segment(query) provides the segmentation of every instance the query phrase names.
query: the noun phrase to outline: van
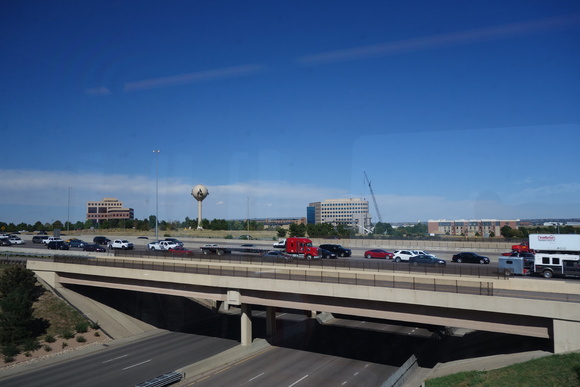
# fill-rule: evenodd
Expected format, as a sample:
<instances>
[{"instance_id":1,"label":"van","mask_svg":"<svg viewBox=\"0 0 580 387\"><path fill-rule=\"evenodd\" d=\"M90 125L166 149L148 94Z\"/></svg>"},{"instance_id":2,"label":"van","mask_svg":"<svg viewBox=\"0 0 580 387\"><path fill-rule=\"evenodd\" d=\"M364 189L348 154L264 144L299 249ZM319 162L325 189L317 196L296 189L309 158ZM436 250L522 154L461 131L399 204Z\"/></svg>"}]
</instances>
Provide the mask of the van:
<instances>
[{"instance_id":1,"label":"van","mask_svg":"<svg viewBox=\"0 0 580 387\"><path fill-rule=\"evenodd\" d=\"M101 245L108 245L111 240L103 236L97 236L93 238L93 243Z\"/></svg>"},{"instance_id":2,"label":"van","mask_svg":"<svg viewBox=\"0 0 580 387\"><path fill-rule=\"evenodd\" d=\"M35 243L40 244L38 243L43 243L43 240L48 239L48 235L36 235L32 237L32 242Z\"/></svg>"}]
</instances>

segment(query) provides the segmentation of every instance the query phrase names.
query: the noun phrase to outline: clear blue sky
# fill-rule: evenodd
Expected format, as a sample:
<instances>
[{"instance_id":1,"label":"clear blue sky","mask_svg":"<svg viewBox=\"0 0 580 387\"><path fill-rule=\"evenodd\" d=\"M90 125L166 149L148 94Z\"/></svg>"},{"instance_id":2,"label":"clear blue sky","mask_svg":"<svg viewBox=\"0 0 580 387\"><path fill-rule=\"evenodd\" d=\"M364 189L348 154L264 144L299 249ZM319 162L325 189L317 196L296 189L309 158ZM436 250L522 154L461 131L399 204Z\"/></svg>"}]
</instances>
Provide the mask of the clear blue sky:
<instances>
[{"instance_id":1,"label":"clear blue sky","mask_svg":"<svg viewBox=\"0 0 580 387\"><path fill-rule=\"evenodd\" d=\"M309 202L352 197L371 199L363 171L369 176L384 221L396 222L434 219L580 217L580 2L574 1L196 1L4 1L0 7L0 127L3 135L0 169L0 221L33 223L85 219L86 202L114 196L133 209L139 220L155 214L156 150L158 148L159 216L163 221L197 217L196 204L190 193L194 185L203 184L210 190L203 211L206 218L285 217L304 216ZM371 214L377 218L371 201Z\"/></svg>"}]
</instances>

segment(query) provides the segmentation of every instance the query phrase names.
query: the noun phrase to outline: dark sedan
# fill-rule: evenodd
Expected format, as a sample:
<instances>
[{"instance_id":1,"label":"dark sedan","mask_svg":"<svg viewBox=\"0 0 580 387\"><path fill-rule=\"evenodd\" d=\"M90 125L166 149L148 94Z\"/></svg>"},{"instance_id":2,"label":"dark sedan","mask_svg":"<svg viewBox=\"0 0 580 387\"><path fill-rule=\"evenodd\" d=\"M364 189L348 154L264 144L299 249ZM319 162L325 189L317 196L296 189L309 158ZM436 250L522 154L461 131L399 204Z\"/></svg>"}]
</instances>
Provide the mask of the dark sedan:
<instances>
[{"instance_id":1,"label":"dark sedan","mask_svg":"<svg viewBox=\"0 0 580 387\"><path fill-rule=\"evenodd\" d=\"M106 249L100 245L96 244L85 244L87 245L83 246L83 251L98 252L106 252Z\"/></svg>"},{"instance_id":2,"label":"dark sedan","mask_svg":"<svg viewBox=\"0 0 580 387\"><path fill-rule=\"evenodd\" d=\"M439 266L446 266L446 261L444 260L431 255L420 254L409 258L409 264L410 264L414 266L422 265Z\"/></svg>"},{"instance_id":3,"label":"dark sedan","mask_svg":"<svg viewBox=\"0 0 580 387\"><path fill-rule=\"evenodd\" d=\"M79 239L72 239L68 241L68 245L71 247L80 248L84 247L87 243Z\"/></svg>"},{"instance_id":4,"label":"dark sedan","mask_svg":"<svg viewBox=\"0 0 580 387\"><path fill-rule=\"evenodd\" d=\"M324 259L337 259L337 254L328 250L321 248L319 248L319 256Z\"/></svg>"},{"instance_id":5,"label":"dark sedan","mask_svg":"<svg viewBox=\"0 0 580 387\"><path fill-rule=\"evenodd\" d=\"M453 262L460 263L470 263L489 264L491 260L487 257L479 255L475 253L469 252L464 252L457 254L453 255L452 260Z\"/></svg>"},{"instance_id":6,"label":"dark sedan","mask_svg":"<svg viewBox=\"0 0 580 387\"><path fill-rule=\"evenodd\" d=\"M280 251L270 251L263 253L261 256L264 258L269 259L273 259L290 260L291 258L290 256Z\"/></svg>"},{"instance_id":7,"label":"dark sedan","mask_svg":"<svg viewBox=\"0 0 580 387\"><path fill-rule=\"evenodd\" d=\"M63 250L69 250L69 246L63 241L50 241L49 243L48 241L47 247L48 249Z\"/></svg>"},{"instance_id":8,"label":"dark sedan","mask_svg":"<svg viewBox=\"0 0 580 387\"><path fill-rule=\"evenodd\" d=\"M364 257L368 259L372 258L387 259L392 259L394 255L395 254L386 251L382 249L371 249L373 250L369 250L364 253Z\"/></svg>"}]
</instances>

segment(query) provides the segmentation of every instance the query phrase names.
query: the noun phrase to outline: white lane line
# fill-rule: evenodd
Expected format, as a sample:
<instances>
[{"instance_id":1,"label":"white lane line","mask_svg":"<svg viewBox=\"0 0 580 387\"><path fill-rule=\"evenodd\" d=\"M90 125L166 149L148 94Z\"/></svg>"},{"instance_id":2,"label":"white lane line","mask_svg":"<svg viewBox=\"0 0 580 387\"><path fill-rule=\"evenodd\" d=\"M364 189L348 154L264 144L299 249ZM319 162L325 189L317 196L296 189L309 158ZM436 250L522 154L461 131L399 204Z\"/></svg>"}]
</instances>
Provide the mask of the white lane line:
<instances>
[{"instance_id":1,"label":"white lane line","mask_svg":"<svg viewBox=\"0 0 580 387\"><path fill-rule=\"evenodd\" d=\"M291 387L297 384L309 376L310 375L305 375L305 376L295 382L288 387Z\"/></svg>"},{"instance_id":2,"label":"white lane line","mask_svg":"<svg viewBox=\"0 0 580 387\"><path fill-rule=\"evenodd\" d=\"M248 382L250 382L262 376L263 375L265 374L263 373L262 373L258 375L253 378L249 379Z\"/></svg>"},{"instance_id":3,"label":"white lane line","mask_svg":"<svg viewBox=\"0 0 580 387\"><path fill-rule=\"evenodd\" d=\"M120 359L125 357L129 355L123 355L121 356L120 356L116 358L110 359L102 362L102 364L108 363L109 362Z\"/></svg>"},{"instance_id":4,"label":"white lane line","mask_svg":"<svg viewBox=\"0 0 580 387\"><path fill-rule=\"evenodd\" d=\"M122 369L122 370L126 370L143 364L150 362L153 359L149 359L149 360L139 363L132 365L128 367Z\"/></svg>"}]
</instances>

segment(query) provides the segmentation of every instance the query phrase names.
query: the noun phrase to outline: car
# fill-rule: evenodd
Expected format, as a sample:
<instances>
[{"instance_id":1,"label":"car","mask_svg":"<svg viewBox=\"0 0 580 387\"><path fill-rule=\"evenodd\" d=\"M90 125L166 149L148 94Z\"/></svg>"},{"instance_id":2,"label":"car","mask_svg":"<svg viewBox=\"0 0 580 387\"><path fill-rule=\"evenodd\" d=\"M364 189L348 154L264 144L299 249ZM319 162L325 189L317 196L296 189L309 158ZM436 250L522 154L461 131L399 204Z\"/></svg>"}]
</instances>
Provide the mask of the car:
<instances>
[{"instance_id":1,"label":"car","mask_svg":"<svg viewBox=\"0 0 580 387\"><path fill-rule=\"evenodd\" d=\"M106 252L106 250L103 246L96 244L85 244L83 247L83 251L98 252Z\"/></svg>"},{"instance_id":2,"label":"car","mask_svg":"<svg viewBox=\"0 0 580 387\"><path fill-rule=\"evenodd\" d=\"M347 248L345 248L338 244L323 244L318 247L330 251L341 257L350 257L352 254L352 250Z\"/></svg>"},{"instance_id":3,"label":"car","mask_svg":"<svg viewBox=\"0 0 580 387\"><path fill-rule=\"evenodd\" d=\"M438 266L446 266L446 261L442 259L436 257L432 255L422 254L418 254L420 255L416 255L409 258L409 264L415 266L423 265Z\"/></svg>"},{"instance_id":4,"label":"car","mask_svg":"<svg viewBox=\"0 0 580 387\"><path fill-rule=\"evenodd\" d=\"M137 237L137 239L148 239L148 237L146 236L141 236Z\"/></svg>"},{"instance_id":5,"label":"car","mask_svg":"<svg viewBox=\"0 0 580 387\"><path fill-rule=\"evenodd\" d=\"M396 250L394 253L394 258L395 262L408 261L412 257L416 256L420 254L418 251L412 250Z\"/></svg>"},{"instance_id":6,"label":"car","mask_svg":"<svg viewBox=\"0 0 580 387\"><path fill-rule=\"evenodd\" d=\"M163 240L171 242L178 244L181 247L185 246L183 245L185 244L181 241L175 238L166 238Z\"/></svg>"},{"instance_id":7,"label":"car","mask_svg":"<svg viewBox=\"0 0 580 387\"><path fill-rule=\"evenodd\" d=\"M32 237L32 242L37 244L42 243L43 243L43 240L48 239L48 236L46 235L36 235Z\"/></svg>"},{"instance_id":8,"label":"car","mask_svg":"<svg viewBox=\"0 0 580 387\"><path fill-rule=\"evenodd\" d=\"M201 247L218 247L218 245L216 244L206 244Z\"/></svg>"},{"instance_id":9,"label":"car","mask_svg":"<svg viewBox=\"0 0 580 387\"><path fill-rule=\"evenodd\" d=\"M20 238L16 236L13 236L8 238L11 244L15 245L19 245L24 244L26 243Z\"/></svg>"},{"instance_id":10,"label":"car","mask_svg":"<svg viewBox=\"0 0 580 387\"><path fill-rule=\"evenodd\" d=\"M3 238L0 238L0 246L10 246L12 245L10 241L9 242L9 238L5 237L1 237Z\"/></svg>"},{"instance_id":11,"label":"car","mask_svg":"<svg viewBox=\"0 0 580 387\"><path fill-rule=\"evenodd\" d=\"M103 236L97 236L93 238L93 243L95 244L104 245L108 245L111 241L111 240Z\"/></svg>"},{"instance_id":12,"label":"car","mask_svg":"<svg viewBox=\"0 0 580 387\"><path fill-rule=\"evenodd\" d=\"M269 252L265 252L261 255L263 258L274 259L290 260L292 258L291 257L284 253L280 251L267 251Z\"/></svg>"},{"instance_id":13,"label":"car","mask_svg":"<svg viewBox=\"0 0 580 387\"><path fill-rule=\"evenodd\" d=\"M393 259L394 255L394 254L382 249L374 249L365 251L363 256L368 259L372 258L389 259Z\"/></svg>"},{"instance_id":14,"label":"car","mask_svg":"<svg viewBox=\"0 0 580 387\"><path fill-rule=\"evenodd\" d=\"M177 247L171 248L168 251L173 254L178 255L192 255L193 253L192 251L186 248L179 246L175 246Z\"/></svg>"},{"instance_id":15,"label":"car","mask_svg":"<svg viewBox=\"0 0 580 387\"><path fill-rule=\"evenodd\" d=\"M489 264L491 260L487 257L471 252L462 252L452 256L452 262L461 263L465 262L466 263L472 263Z\"/></svg>"},{"instance_id":16,"label":"car","mask_svg":"<svg viewBox=\"0 0 580 387\"><path fill-rule=\"evenodd\" d=\"M84 241L79 239L71 239L67 242L70 247L81 248L85 246L88 243Z\"/></svg>"},{"instance_id":17,"label":"car","mask_svg":"<svg viewBox=\"0 0 580 387\"><path fill-rule=\"evenodd\" d=\"M260 252L256 245L252 244L242 244L241 247L243 248L243 252L247 252L252 253Z\"/></svg>"},{"instance_id":18,"label":"car","mask_svg":"<svg viewBox=\"0 0 580 387\"><path fill-rule=\"evenodd\" d=\"M337 259L337 254L328 250L321 248L319 248L319 256L324 259Z\"/></svg>"},{"instance_id":19,"label":"car","mask_svg":"<svg viewBox=\"0 0 580 387\"><path fill-rule=\"evenodd\" d=\"M69 247L67 243L62 240L56 241L57 240L53 240L47 243L47 247L48 249L61 250L69 250Z\"/></svg>"},{"instance_id":20,"label":"car","mask_svg":"<svg viewBox=\"0 0 580 387\"><path fill-rule=\"evenodd\" d=\"M240 235L238 239L247 240L253 240L254 238L250 235Z\"/></svg>"},{"instance_id":21,"label":"car","mask_svg":"<svg viewBox=\"0 0 580 387\"><path fill-rule=\"evenodd\" d=\"M277 242L273 243L273 248L285 248L286 244L286 239L283 239Z\"/></svg>"}]
</instances>

